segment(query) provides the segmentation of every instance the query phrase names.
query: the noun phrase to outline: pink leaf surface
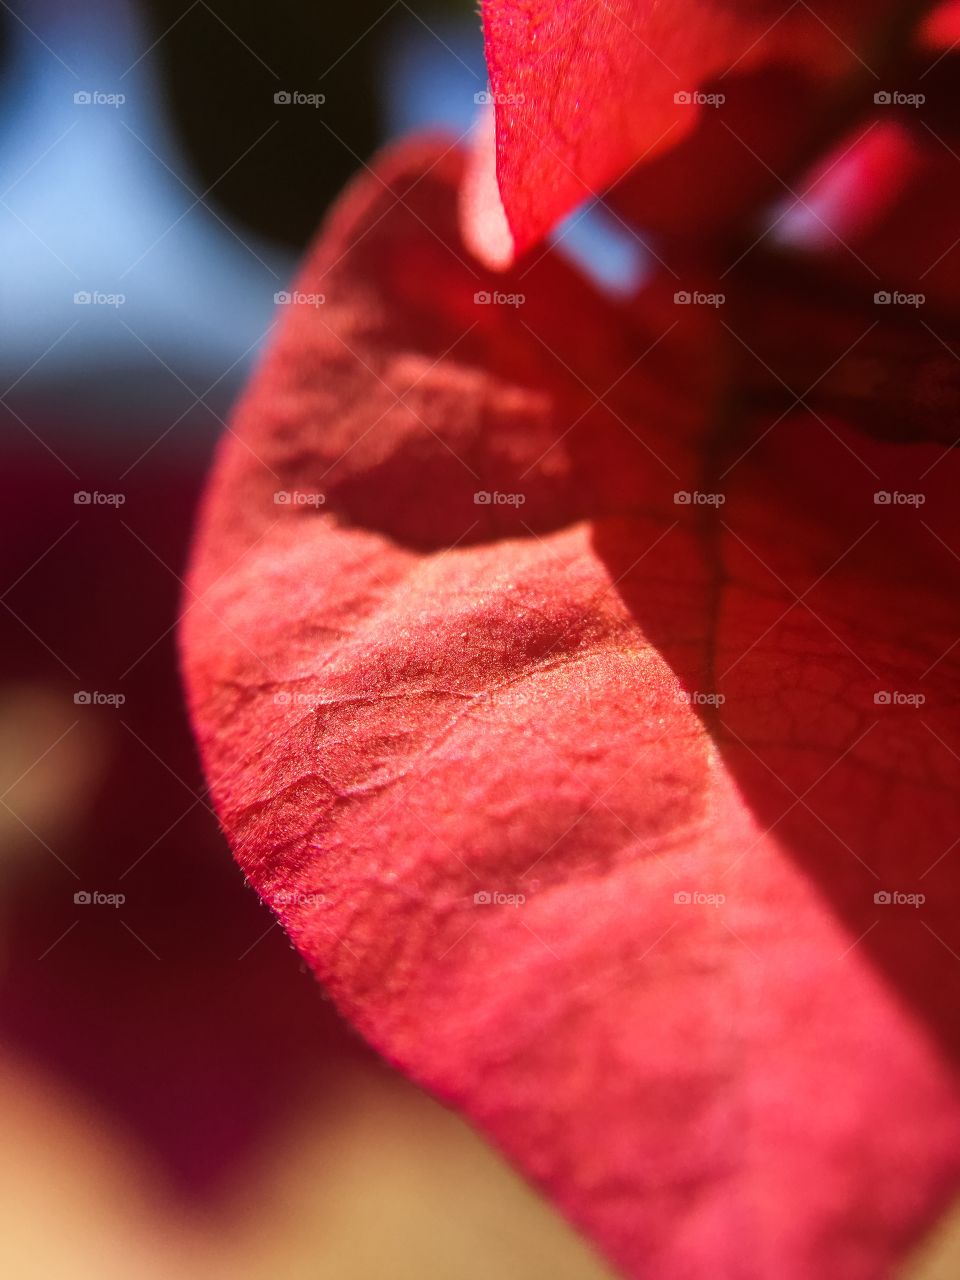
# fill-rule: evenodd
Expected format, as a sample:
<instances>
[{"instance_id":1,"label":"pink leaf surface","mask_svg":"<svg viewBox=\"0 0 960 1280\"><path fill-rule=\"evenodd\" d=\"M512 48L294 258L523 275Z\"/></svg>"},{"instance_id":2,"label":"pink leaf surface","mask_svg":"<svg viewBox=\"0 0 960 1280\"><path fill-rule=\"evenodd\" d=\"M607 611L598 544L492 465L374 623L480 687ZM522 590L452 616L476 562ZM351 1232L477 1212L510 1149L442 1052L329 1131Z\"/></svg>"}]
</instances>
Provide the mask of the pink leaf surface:
<instances>
[{"instance_id":1,"label":"pink leaf surface","mask_svg":"<svg viewBox=\"0 0 960 1280\"><path fill-rule=\"evenodd\" d=\"M456 229L460 156L425 142L393 152L346 194L309 258L277 339L222 444L197 541L181 640L192 714L218 810L240 863L340 1006L382 1053L472 1118L629 1276L862 1280L887 1274L935 1221L956 1184L960 1129L956 1092L960 739L957 728L958 568L957 458L935 443L895 444L862 436L837 414L793 410L774 428L736 388L739 349L709 309L671 307L656 283L633 306L613 306L550 254L524 273L491 277L472 264ZM875 502L876 491L924 498Z\"/></svg>"}]
</instances>

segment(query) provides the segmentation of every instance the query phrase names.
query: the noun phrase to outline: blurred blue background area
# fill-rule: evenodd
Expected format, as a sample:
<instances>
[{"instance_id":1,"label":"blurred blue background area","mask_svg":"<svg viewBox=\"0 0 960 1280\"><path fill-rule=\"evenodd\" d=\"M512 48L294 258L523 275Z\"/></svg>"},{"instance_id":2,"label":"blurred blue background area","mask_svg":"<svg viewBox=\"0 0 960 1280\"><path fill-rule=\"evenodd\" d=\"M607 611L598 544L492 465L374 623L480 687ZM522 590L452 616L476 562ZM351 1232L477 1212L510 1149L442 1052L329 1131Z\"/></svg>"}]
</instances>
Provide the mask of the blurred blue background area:
<instances>
[{"instance_id":1,"label":"blurred blue background area","mask_svg":"<svg viewBox=\"0 0 960 1280\"><path fill-rule=\"evenodd\" d=\"M271 322L273 294L290 272L290 254L219 208L170 127L149 32L134 6L121 0L78 6L33 0L26 22L9 22L0 147L0 291L3 331L0 367L5 386L20 377L8 400L47 388L43 407L55 415L60 404L82 419L149 429L157 425L149 403L169 414L189 405L219 378L229 394ZM81 403L72 398L77 385L84 389Z\"/></svg>"},{"instance_id":2,"label":"blurred blue background area","mask_svg":"<svg viewBox=\"0 0 960 1280\"><path fill-rule=\"evenodd\" d=\"M357 4L349 16L323 15L286 32L296 57L283 56L283 4L275 14L279 49L264 47L235 8L225 19L202 1L180 8L102 0L80 6L56 0L19 1L5 9L0 131L0 379L7 425L48 441L62 435L123 433L210 443L274 322L274 294L288 285L300 251L348 173L357 170L383 140L425 121L467 131L475 111L473 93L485 84L480 27L473 15L424 20L404 6ZM316 109L273 100L288 91L326 94L322 123ZM194 143L214 116L214 147ZM313 34L309 76L299 64Z\"/></svg>"},{"instance_id":3,"label":"blurred blue background area","mask_svg":"<svg viewBox=\"0 0 960 1280\"><path fill-rule=\"evenodd\" d=\"M272 21L241 3L223 17L202 0L174 5L98 0L80 6L60 0L17 0L4 10L4 71L0 96L0 383L8 430L50 440L88 434L131 440L136 458L145 444L210 446L274 321L274 294L288 285L300 251L339 189L383 141L420 128L441 127L466 141L478 111L475 95L487 86L479 20L467 3L416 11L404 4L355 4L348 13L306 15L279 2ZM576 211L554 237L563 251L615 292L632 289L643 276L643 253L636 238L608 214L595 208ZM324 93L322 109L274 102L276 93Z\"/></svg>"}]
</instances>

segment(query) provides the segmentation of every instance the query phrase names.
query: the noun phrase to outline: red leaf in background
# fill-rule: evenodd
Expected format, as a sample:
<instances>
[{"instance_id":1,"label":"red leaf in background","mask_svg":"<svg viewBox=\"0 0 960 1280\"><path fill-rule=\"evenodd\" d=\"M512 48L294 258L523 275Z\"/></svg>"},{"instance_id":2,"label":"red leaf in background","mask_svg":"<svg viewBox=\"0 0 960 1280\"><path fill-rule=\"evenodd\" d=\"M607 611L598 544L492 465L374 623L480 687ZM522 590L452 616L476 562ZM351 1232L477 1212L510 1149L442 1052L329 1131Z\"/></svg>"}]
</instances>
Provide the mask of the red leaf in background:
<instances>
[{"instance_id":1,"label":"red leaf in background","mask_svg":"<svg viewBox=\"0 0 960 1280\"><path fill-rule=\"evenodd\" d=\"M934 7L923 24L922 35L925 45L930 49L945 52L952 50L960 38L960 0L941 0L941 3Z\"/></svg>"},{"instance_id":2,"label":"red leaf in background","mask_svg":"<svg viewBox=\"0 0 960 1280\"><path fill-rule=\"evenodd\" d=\"M830 101L820 85L800 72L778 65L714 81L711 89L724 95L722 110L705 108L697 113L695 125L677 144L631 168L605 198L628 222L667 239L691 242L713 241L733 234L765 204L785 194L781 174L790 174L801 163L828 117Z\"/></svg>"},{"instance_id":3,"label":"red leaf in background","mask_svg":"<svg viewBox=\"0 0 960 1280\"><path fill-rule=\"evenodd\" d=\"M921 295L924 301L946 309L956 309L960 294L960 161L955 147L960 146L960 129L933 131L898 119L858 129L856 136L845 138L812 174L803 192L804 205L797 218L784 222L799 244L821 256L830 255L832 269L854 282Z\"/></svg>"},{"instance_id":4,"label":"red leaf in background","mask_svg":"<svg viewBox=\"0 0 960 1280\"><path fill-rule=\"evenodd\" d=\"M611 306L550 254L524 273L492 278L471 266L455 227L459 157L427 143L397 151L347 193L304 269L294 304L221 449L197 543L181 639L190 703L217 806L239 861L339 1004L384 1054L474 1119L630 1275L850 1280L886 1274L936 1220L956 1182L960 1131L956 1086L960 738L957 731L958 457L933 444L889 444L858 434L836 413L795 409L773 431L740 384L739 349L708 308L670 308L655 283L632 308Z\"/></svg>"},{"instance_id":5,"label":"red leaf in background","mask_svg":"<svg viewBox=\"0 0 960 1280\"><path fill-rule=\"evenodd\" d=\"M902 51L898 72L883 82L884 87L803 173L795 178L792 191L780 179L782 212L768 214L768 226L795 247L813 250L819 265L870 292L882 290L918 293L937 308L956 311L960 297L960 120L957 110L958 47L960 43L960 5L948 4L933 12ZM621 208L642 218L670 200L660 195L660 206L653 203L649 181L658 177L654 164L614 193ZM727 185L718 176L722 218ZM699 171L688 155L688 176ZM768 158L776 155L771 142Z\"/></svg>"},{"instance_id":6,"label":"red leaf in background","mask_svg":"<svg viewBox=\"0 0 960 1280\"><path fill-rule=\"evenodd\" d=\"M828 96L844 75L864 73L890 38L890 24L903 8L892 2L784 6L771 2L659 4L646 0L568 0L560 4L531 0L485 0L483 7L486 55L496 115L496 173L510 236L489 236L489 227L468 217L468 241L484 260L500 267L541 239L561 217L586 198L598 195L623 175L679 145L713 107L695 101L698 91L724 92L725 78L769 67L801 74L793 97L785 93L776 110L737 115L748 141L765 148L770 114L776 117L781 138L773 155L782 159L796 149L801 135L815 135L821 123L813 104L817 93ZM730 175L713 148L697 144L693 151L721 176L722 189L737 192L736 173ZM749 169L751 185L764 176L723 139L736 170ZM737 92L748 99L752 81L749 75ZM477 161L485 172L492 170L488 155ZM698 205L696 185L688 196ZM492 191L477 207L487 208Z\"/></svg>"},{"instance_id":7,"label":"red leaf in background","mask_svg":"<svg viewBox=\"0 0 960 1280\"><path fill-rule=\"evenodd\" d=\"M720 109L700 111L694 128L679 143L630 170L604 197L629 222L657 235L661 244L717 244L747 232L748 239L739 249L753 249L759 239L791 225L792 216L805 221L809 237L848 269L862 267L850 249L890 275L903 265L905 286L936 261L937 267L955 245L960 189L955 85L957 74L954 27L960 7L944 6L877 63L887 74L871 81L838 82L833 92L801 69L775 64L719 77L704 87L724 94ZM953 259L929 285L942 298L959 296ZM888 86L895 86L899 102L916 97L922 107L896 104ZM870 234L879 228L882 239L874 244ZM870 269L859 272L868 281Z\"/></svg>"}]
</instances>

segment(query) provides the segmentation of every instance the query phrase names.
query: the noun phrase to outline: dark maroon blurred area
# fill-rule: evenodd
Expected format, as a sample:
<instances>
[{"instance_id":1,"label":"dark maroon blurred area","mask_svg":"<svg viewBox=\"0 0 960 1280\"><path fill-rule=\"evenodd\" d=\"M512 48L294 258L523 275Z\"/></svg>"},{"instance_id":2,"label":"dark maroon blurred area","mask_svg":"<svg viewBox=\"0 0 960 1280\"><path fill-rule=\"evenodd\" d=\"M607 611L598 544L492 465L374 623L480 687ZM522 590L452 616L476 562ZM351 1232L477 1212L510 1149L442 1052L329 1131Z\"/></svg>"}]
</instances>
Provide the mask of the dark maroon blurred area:
<instances>
[{"instance_id":1,"label":"dark maroon blurred area","mask_svg":"<svg viewBox=\"0 0 960 1280\"><path fill-rule=\"evenodd\" d=\"M295 1099L298 1086L358 1048L234 865L208 804L184 711L176 666L174 622L185 591L180 583L203 466L202 458L138 467L118 486L110 480L129 463L114 454L95 454L86 443L65 459L104 492L123 489L123 506L75 504L78 483L64 464L37 447L7 457L2 483L2 583L9 591L0 620L6 682L49 686L64 702L67 723L80 733L95 719L106 748L106 769L82 818L50 848L24 831L26 850L7 873L6 895L15 905L9 925L8 962L0 980L0 1014L7 1043L79 1086L151 1145L178 1186L191 1197L214 1189ZM122 907L75 904L76 891L125 894ZM76 705L76 691L122 693L122 706Z\"/></svg>"}]
</instances>

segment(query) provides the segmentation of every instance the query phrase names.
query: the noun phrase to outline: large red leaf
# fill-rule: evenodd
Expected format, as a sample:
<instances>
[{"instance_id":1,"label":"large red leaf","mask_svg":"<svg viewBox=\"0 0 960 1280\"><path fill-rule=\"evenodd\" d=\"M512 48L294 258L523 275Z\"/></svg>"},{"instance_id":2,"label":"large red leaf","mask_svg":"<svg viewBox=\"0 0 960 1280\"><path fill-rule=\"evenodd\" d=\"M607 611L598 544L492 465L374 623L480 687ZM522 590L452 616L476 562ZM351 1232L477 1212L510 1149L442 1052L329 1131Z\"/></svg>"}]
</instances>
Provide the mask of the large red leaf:
<instances>
[{"instance_id":1,"label":"large red leaf","mask_svg":"<svg viewBox=\"0 0 960 1280\"><path fill-rule=\"evenodd\" d=\"M750 413L710 308L666 306L654 287L637 308L614 308L549 255L520 278L478 276L455 229L459 157L427 144L396 152L347 194L304 269L299 295L220 452L198 540L181 639L190 703L217 805L239 861L339 1004L383 1053L468 1114L631 1276L855 1279L880 1276L930 1227L956 1183L960 1130L956 1091L960 744L955 714L958 646L956 457L935 445L877 443L830 415ZM512 496L477 504L475 492Z\"/></svg>"},{"instance_id":2,"label":"large red leaf","mask_svg":"<svg viewBox=\"0 0 960 1280\"><path fill-rule=\"evenodd\" d=\"M727 76L766 67L800 69L823 90L851 71L871 79L891 37L890 22L903 7L894 3L802 3L785 7L774 0L662 4L647 0L483 0L486 54L496 117L496 169L509 235L489 239L488 223L468 216L472 246L487 260L500 265L538 241L556 221L584 199L598 195L619 177L676 145L697 126L698 116L723 106ZM801 116L809 132L821 127L804 84L798 81L774 112L785 136L783 152L796 149ZM769 102L758 112L734 111L731 123L764 149ZM753 185L765 178L723 133L721 144ZM708 222L712 204L708 187L705 208L695 187L689 198ZM714 148L696 146L693 151L713 167ZM717 162L721 189L736 191Z\"/></svg>"}]
</instances>

